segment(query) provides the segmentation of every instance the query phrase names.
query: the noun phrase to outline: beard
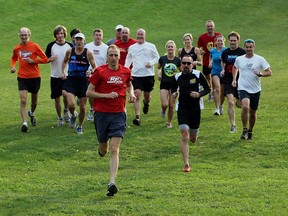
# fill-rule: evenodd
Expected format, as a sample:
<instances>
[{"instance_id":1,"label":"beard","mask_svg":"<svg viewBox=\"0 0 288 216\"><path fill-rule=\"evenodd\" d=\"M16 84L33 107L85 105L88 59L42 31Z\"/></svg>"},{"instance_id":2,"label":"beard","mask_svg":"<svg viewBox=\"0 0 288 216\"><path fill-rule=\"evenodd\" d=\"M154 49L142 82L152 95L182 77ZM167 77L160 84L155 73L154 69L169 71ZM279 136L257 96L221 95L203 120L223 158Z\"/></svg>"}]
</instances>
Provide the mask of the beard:
<instances>
[{"instance_id":1,"label":"beard","mask_svg":"<svg viewBox=\"0 0 288 216\"><path fill-rule=\"evenodd\" d=\"M185 74L189 74L190 72L190 71L188 67L184 67L183 72Z\"/></svg>"}]
</instances>

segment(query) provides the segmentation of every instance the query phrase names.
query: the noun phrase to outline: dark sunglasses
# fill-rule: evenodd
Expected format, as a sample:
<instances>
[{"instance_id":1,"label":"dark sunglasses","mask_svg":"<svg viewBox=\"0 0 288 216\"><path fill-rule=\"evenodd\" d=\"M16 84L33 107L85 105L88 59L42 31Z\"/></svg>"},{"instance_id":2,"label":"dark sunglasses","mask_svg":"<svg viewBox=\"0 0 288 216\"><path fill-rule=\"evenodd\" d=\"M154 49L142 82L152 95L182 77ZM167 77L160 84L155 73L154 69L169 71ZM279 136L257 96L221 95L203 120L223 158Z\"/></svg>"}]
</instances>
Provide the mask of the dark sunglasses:
<instances>
[{"instance_id":1,"label":"dark sunglasses","mask_svg":"<svg viewBox=\"0 0 288 216\"><path fill-rule=\"evenodd\" d=\"M183 65L191 65L193 63L189 62L182 62Z\"/></svg>"},{"instance_id":2,"label":"dark sunglasses","mask_svg":"<svg viewBox=\"0 0 288 216\"><path fill-rule=\"evenodd\" d=\"M123 29L119 28L121 29L117 29L117 32L119 32Z\"/></svg>"}]
</instances>

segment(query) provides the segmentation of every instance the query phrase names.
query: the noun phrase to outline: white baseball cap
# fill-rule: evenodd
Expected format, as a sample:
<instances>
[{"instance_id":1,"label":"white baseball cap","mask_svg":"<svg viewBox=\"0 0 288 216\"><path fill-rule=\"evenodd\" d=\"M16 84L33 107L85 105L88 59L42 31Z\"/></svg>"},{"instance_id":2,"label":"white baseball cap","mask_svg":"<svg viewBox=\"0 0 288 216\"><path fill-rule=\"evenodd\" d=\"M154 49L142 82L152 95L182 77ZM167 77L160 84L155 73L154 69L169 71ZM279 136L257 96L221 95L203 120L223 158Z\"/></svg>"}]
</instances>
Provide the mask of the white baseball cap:
<instances>
[{"instance_id":1,"label":"white baseball cap","mask_svg":"<svg viewBox=\"0 0 288 216\"><path fill-rule=\"evenodd\" d=\"M116 30L125 28L124 27L124 26L120 24L116 26L115 29Z\"/></svg>"},{"instance_id":2,"label":"white baseball cap","mask_svg":"<svg viewBox=\"0 0 288 216\"><path fill-rule=\"evenodd\" d=\"M75 38L81 38L85 40L85 35L82 33L77 33L75 36Z\"/></svg>"}]
</instances>

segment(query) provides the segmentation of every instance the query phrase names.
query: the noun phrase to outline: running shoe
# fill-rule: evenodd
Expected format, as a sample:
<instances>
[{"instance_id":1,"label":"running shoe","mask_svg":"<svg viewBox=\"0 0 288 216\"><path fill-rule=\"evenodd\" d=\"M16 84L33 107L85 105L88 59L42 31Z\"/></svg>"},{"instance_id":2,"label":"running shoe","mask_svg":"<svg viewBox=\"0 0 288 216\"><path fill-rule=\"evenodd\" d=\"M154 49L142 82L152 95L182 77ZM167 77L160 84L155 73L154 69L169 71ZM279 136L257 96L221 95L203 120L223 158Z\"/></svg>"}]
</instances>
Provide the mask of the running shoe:
<instances>
[{"instance_id":1,"label":"running shoe","mask_svg":"<svg viewBox=\"0 0 288 216\"><path fill-rule=\"evenodd\" d=\"M190 172L191 170L190 166L188 165L190 164L186 164L183 171L186 172Z\"/></svg>"},{"instance_id":2,"label":"running shoe","mask_svg":"<svg viewBox=\"0 0 288 216\"><path fill-rule=\"evenodd\" d=\"M133 124L137 126L141 126L141 124L140 119L135 118L133 121Z\"/></svg>"},{"instance_id":3,"label":"running shoe","mask_svg":"<svg viewBox=\"0 0 288 216\"><path fill-rule=\"evenodd\" d=\"M58 119L58 127L60 127L64 125L64 122L62 117L61 117L59 118Z\"/></svg>"},{"instance_id":4,"label":"running shoe","mask_svg":"<svg viewBox=\"0 0 288 216\"><path fill-rule=\"evenodd\" d=\"M249 131L248 132L247 140L252 140L252 133L253 132Z\"/></svg>"},{"instance_id":5,"label":"running shoe","mask_svg":"<svg viewBox=\"0 0 288 216\"><path fill-rule=\"evenodd\" d=\"M23 124L21 128L21 131L24 132L29 132L28 127L27 125Z\"/></svg>"},{"instance_id":6,"label":"running shoe","mask_svg":"<svg viewBox=\"0 0 288 216\"><path fill-rule=\"evenodd\" d=\"M224 113L224 109L222 105L221 107L220 105L219 110L220 115L223 115Z\"/></svg>"},{"instance_id":7,"label":"running shoe","mask_svg":"<svg viewBox=\"0 0 288 216\"><path fill-rule=\"evenodd\" d=\"M220 115L220 110L217 108L216 107L214 114L215 115Z\"/></svg>"},{"instance_id":8,"label":"running shoe","mask_svg":"<svg viewBox=\"0 0 288 216\"><path fill-rule=\"evenodd\" d=\"M235 133L236 131L236 125L232 125L230 129L230 133Z\"/></svg>"},{"instance_id":9,"label":"running shoe","mask_svg":"<svg viewBox=\"0 0 288 216\"><path fill-rule=\"evenodd\" d=\"M143 113L146 114L148 113L149 109L149 102L147 103L146 104L145 100L143 100L143 105L144 103L143 108Z\"/></svg>"},{"instance_id":10,"label":"running shoe","mask_svg":"<svg viewBox=\"0 0 288 216\"><path fill-rule=\"evenodd\" d=\"M36 126L36 119L34 115L34 113L32 113L31 109L29 112L28 110L28 115L30 118L30 119L32 126Z\"/></svg>"},{"instance_id":11,"label":"running shoe","mask_svg":"<svg viewBox=\"0 0 288 216\"><path fill-rule=\"evenodd\" d=\"M246 140L248 137L248 130L246 129L244 129L241 136L240 135L240 139Z\"/></svg>"},{"instance_id":12,"label":"running shoe","mask_svg":"<svg viewBox=\"0 0 288 216\"><path fill-rule=\"evenodd\" d=\"M90 110L87 116L87 120L93 122L94 120L94 115L93 110Z\"/></svg>"},{"instance_id":13,"label":"running shoe","mask_svg":"<svg viewBox=\"0 0 288 216\"><path fill-rule=\"evenodd\" d=\"M164 117L165 119L166 113L164 109L161 109L160 114L160 115L163 119Z\"/></svg>"},{"instance_id":14,"label":"running shoe","mask_svg":"<svg viewBox=\"0 0 288 216\"><path fill-rule=\"evenodd\" d=\"M83 134L83 130L82 127L78 126L77 125L76 132L78 134Z\"/></svg>"},{"instance_id":15,"label":"running shoe","mask_svg":"<svg viewBox=\"0 0 288 216\"><path fill-rule=\"evenodd\" d=\"M168 122L166 124L167 129L168 128L172 128L172 124Z\"/></svg>"},{"instance_id":16,"label":"running shoe","mask_svg":"<svg viewBox=\"0 0 288 216\"><path fill-rule=\"evenodd\" d=\"M109 196L114 196L114 194L116 194L118 190L115 184L113 183L109 183L107 188L107 192L106 195Z\"/></svg>"},{"instance_id":17,"label":"running shoe","mask_svg":"<svg viewBox=\"0 0 288 216\"><path fill-rule=\"evenodd\" d=\"M70 114L68 110L64 110L64 119L66 123L69 123L70 121Z\"/></svg>"},{"instance_id":18,"label":"running shoe","mask_svg":"<svg viewBox=\"0 0 288 216\"><path fill-rule=\"evenodd\" d=\"M75 128L76 126L76 119L78 115L78 114L75 110L74 115L71 116L70 121L70 128Z\"/></svg>"}]
</instances>

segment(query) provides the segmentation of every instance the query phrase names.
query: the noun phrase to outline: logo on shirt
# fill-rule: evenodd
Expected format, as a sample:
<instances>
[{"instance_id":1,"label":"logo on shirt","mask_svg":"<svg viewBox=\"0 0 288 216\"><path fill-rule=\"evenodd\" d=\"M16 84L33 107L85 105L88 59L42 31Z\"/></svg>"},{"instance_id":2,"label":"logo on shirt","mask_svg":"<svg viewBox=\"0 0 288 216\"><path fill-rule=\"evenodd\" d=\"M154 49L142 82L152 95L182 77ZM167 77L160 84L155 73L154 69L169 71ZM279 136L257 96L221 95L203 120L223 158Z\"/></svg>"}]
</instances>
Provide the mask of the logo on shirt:
<instances>
[{"instance_id":1,"label":"logo on shirt","mask_svg":"<svg viewBox=\"0 0 288 216\"><path fill-rule=\"evenodd\" d=\"M32 52L28 52L28 51L23 50L19 52L19 56L24 60L29 58L32 54Z\"/></svg>"},{"instance_id":2,"label":"logo on shirt","mask_svg":"<svg viewBox=\"0 0 288 216\"><path fill-rule=\"evenodd\" d=\"M196 82L196 78L192 78L194 79L190 79L190 84L195 84Z\"/></svg>"},{"instance_id":3,"label":"logo on shirt","mask_svg":"<svg viewBox=\"0 0 288 216\"><path fill-rule=\"evenodd\" d=\"M123 81L121 77L117 76L113 76L109 78L107 82L109 84L123 84Z\"/></svg>"},{"instance_id":4,"label":"logo on shirt","mask_svg":"<svg viewBox=\"0 0 288 216\"><path fill-rule=\"evenodd\" d=\"M253 63L247 63L246 66L248 68L252 68L253 67Z\"/></svg>"},{"instance_id":5,"label":"logo on shirt","mask_svg":"<svg viewBox=\"0 0 288 216\"><path fill-rule=\"evenodd\" d=\"M165 73L167 77L171 77L174 76L174 75L177 71L177 66L175 64L171 63L166 63L164 67L164 73Z\"/></svg>"}]
</instances>

